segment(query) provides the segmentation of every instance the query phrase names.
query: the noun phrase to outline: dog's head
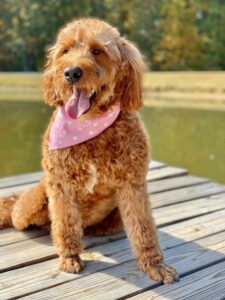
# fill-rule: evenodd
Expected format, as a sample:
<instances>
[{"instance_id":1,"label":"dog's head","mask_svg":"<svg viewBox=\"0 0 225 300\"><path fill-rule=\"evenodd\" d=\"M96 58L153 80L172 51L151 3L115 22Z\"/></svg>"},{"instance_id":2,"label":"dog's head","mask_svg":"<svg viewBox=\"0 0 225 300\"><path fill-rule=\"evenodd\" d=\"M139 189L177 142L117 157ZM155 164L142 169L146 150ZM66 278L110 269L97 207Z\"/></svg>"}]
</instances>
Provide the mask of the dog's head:
<instances>
[{"instance_id":1,"label":"dog's head","mask_svg":"<svg viewBox=\"0 0 225 300\"><path fill-rule=\"evenodd\" d=\"M81 19L72 22L62 29L59 34L55 44L49 51L49 55L44 74L44 91L45 101L51 105L64 105L71 116L75 118L81 115L90 116L90 114L96 114L106 110L112 105L120 101L121 111L133 111L139 109L142 104L142 93L141 80L143 68L143 61L141 55L135 46L120 36L117 30L103 21L91 19Z\"/></svg>"}]
</instances>

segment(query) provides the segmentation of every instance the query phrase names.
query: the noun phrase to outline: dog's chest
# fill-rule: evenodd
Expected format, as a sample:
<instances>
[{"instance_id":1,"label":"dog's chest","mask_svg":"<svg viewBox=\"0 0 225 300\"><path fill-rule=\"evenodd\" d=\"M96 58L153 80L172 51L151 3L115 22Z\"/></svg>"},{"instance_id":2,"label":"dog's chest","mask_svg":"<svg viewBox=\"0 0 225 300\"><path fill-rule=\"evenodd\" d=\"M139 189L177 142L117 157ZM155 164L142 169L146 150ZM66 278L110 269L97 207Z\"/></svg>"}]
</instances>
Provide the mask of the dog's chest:
<instances>
[{"instance_id":1,"label":"dog's chest","mask_svg":"<svg viewBox=\"0 0 225 300\"><path fill-rule=\"evenodd\" d=\"M94 187L97 185L99 177L99 172L97 170L96 166L92 163L90 163L89 166L89 173L90 175L88 181L87 180L85 187L86 185L86 189L88 193L92 194L94 190Z\"/></svg>"},{"instance_id":2,"label":"dog's chest","mask_svg":"<svg viewBox=\"0 0 225 300\"><path fill-rule=\"evenodd\" d=\"M79 144L72 147L56 150L47 150L47 144L44 148L43 166L46 171L60 181L68 181L73 184L76 190L85 194L101 193L103 189L107 188L107 190L114 189L121 185L124 180L128 180L141 169L143 162L139 158L147 155L148 150L146 146L145 137L138 125L140 123L129 120L120 120L120 117L113 125L98 136L84 143ZM47 134L45 141L50 140Z\"/></svg>"},{"instance_id":3,"label":"dog's chest","mask_svg":"<svg viewBox=\"0 0 225 300\"><path fill-rule=\"evenodd\" d=\"M74 147L55 151L48 151L44 156L43 163L44 169L54 175L54 177L63 180L68 180L76 186L76 189L81 190L86 193L92 194L96 185L103 184L106 180L108 178L110 179L112 174L110 176L111 157L110 152L105 149L100 148L96 153L96 148L90 144L88 145L78 145ZM95 148L95 152L91 150Z\"/></svg>"}]
</instances>

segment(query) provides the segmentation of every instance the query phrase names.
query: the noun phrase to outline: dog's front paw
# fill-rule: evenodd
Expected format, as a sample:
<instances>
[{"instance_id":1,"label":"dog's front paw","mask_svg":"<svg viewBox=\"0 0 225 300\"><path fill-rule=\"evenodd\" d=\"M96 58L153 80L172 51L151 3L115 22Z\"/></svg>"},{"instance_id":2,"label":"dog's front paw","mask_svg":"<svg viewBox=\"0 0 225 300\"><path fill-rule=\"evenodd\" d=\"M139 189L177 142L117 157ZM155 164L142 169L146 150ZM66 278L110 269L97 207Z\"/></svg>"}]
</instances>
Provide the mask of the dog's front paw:
<instances>
[{"instance_id":1,"label":"dog's front paw","mask_svg":"<svg viewBox=\"0 0 225 300\"><path fill-rule=\"evenodd\" d=\"M142 253L142 256L138 259L138 263L139 267L143 272L147 273L152 280L164 282L162 283L166 284L170 284L176 281L179 281L179 276L175 269L172 267L168 266L164 263L162 255L158 255L152 258L147 251L146 253Z\"/></svg>"},{"instance_id":2,"label":"dog's front paw","mask_svg":"<svg viewBox=\"0 0 225 300\"><path fill-rule=\"evenodd\" d=\"M59 260L59 269L65 272L72 273L78 273L84 268L84 264L78 255L71 257L64 258L66 257L60 257Z\"/></svg>"},{"instance_id":3,"label":"dog's front paw","mask_svg":"<svg viewBox=\"0 0 225 300\"><path fill-rule=\"evenodd\" d=\"M147 272L149 276L152 280L164 282L162 283L167 284L171 284L175 282L175 281L179 281L179 276L175 269L172 267L165 265L167 264L161 263L159 264L150 266Z\"/></svg>"}]
</instances>

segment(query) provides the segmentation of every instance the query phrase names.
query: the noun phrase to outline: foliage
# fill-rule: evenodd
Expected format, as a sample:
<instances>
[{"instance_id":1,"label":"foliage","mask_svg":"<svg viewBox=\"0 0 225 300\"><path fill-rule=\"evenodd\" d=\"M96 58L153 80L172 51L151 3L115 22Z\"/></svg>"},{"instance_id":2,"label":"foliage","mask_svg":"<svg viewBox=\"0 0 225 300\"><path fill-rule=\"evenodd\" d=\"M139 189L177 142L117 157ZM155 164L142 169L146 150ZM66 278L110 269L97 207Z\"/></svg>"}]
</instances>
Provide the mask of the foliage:
<instances>
[{"instance_id":1,"label":"foliage","mask_svg":"<svg viewBox=\"0 0 225 300\"><path fill-rule=\"evenodd\" d=\"M223 32L225 25L225 0L138 0L16 0L0 0L0 71L29 71L40 70L44 63L45 51L48 46L53 43L57 31L66 23L74 18L90 16L103 19L118 27L121 33L136 43L144 54L152 69L161 70L190 70L225 69L225 36Z\"/></svg>"},{"instance_id":2,"label":"foliage","mask_svg":"<svg viewBox=\"0 0 225 300\"><path fill-rule=\"evenodd\" d=\"M166 70L189 69L195 69L198 65L201 55L202 39L195 25L196 19L196 15L198 11L198 7L195 0L185 1L187 0L167 0L161 7L161 20L160 25L161 37L156 44L153 53L153 61L155 68Z\"/></svg>"}]
</instances>

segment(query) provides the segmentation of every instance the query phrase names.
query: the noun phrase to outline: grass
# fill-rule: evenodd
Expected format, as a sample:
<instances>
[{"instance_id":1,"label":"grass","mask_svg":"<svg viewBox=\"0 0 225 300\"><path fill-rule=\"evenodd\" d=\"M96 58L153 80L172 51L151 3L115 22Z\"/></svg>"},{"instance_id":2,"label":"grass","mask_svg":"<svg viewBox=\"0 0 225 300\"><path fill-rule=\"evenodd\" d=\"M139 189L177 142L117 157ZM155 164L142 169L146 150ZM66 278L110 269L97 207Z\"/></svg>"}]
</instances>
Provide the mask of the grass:
<instances>
[{"instance_id":1,"label":"grass","mask_svg":"<svg viewBox=\"0 0 225 300\"><path fill-rule=\"evenodd\" d=\"M30 88L41 89L42 83L41 73L35 72L20 72L16 73L12 72L0 72L0 87L4 87L17 88L15 87L24 88Z\"/></svg>"},{"instance_id":2,"label":"grass","mask_svg":"<svg viewBox=\"0 0 225 300\"><path fill-rule=\"evenodd\" d=\"M217 110L225 110L225 72L150 72L145 74L144 79L144 94L145 104L148 106L153 106L193 108Z\"/></svg>"},{"instance_id":3,"label":"grass","mask_svg":"<svg viewBox=\"0 0 225 300\"><path fill-rule=\"evenodd\" d=\"M0 89L0 101L37 101L41 102L43 99L43 94L41 90L32 90L28 91L24 90L16 90L16 89L8 91L1 91L1 86Z\"/></svg>"},{"instance_id":4,"label":"grass","mask_svg":"<svg viewBox=\"0 0 225 300\"><path fill-rule=\"evenodd\" d=\"M7 101L31 101L31 97L33 101L42 101L43 97L42 84L42 78L40 73L34 73L20 72L18 73L0 73L0 100Z\"/></svg>"},{"instance_id":5,"label":"grass","mask_svg":"<svg viewBox=\"0 0 225 300\"><path fill-rule=\"evenodd\" d=\"M144 87L145 87L154 92L165 91L198 92L202 92L215 93L220 92L225 93L225 72L213 72L149 72L145 73L144 78ZM23 87L25 88L30 87L38 89L42 89L42 82L41 73L32 73L26 72L10 73L0 72L0 87Z\"/></svg>"},{"instance_id":6,"label":"grass","mask_svg":"<svg viewBox=\"0 0 225 300\"><path fill-rule=\"evenodd\" d=\"M144 93L145 105L150 106L182 107L195 108L218 109L225 110L225 72L148 72L144 74ZM0 100L17 101L28 101L32 98L33 101L42 101L43 99L42 82L41 73L0 73Z\"/></svg>"},{"instance_id":7,"label":"grass","mask_svg":"<svg viewBox=\"0 0 225 300\"><path fill-rule=\"evenodd\" d=\"M153 92L164 92L173 91L186 93L192 92L216 94L217 93L225 93L225 72L213 72L208 72L149 72L145 74L144 79L144 85L149 90Z\"/></svg>"}]
</instances>

